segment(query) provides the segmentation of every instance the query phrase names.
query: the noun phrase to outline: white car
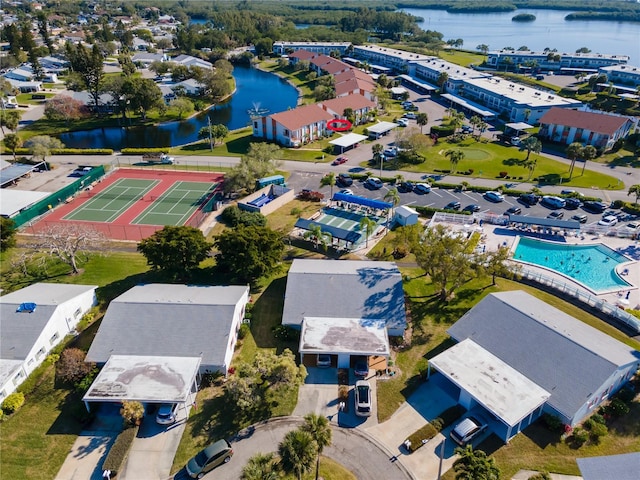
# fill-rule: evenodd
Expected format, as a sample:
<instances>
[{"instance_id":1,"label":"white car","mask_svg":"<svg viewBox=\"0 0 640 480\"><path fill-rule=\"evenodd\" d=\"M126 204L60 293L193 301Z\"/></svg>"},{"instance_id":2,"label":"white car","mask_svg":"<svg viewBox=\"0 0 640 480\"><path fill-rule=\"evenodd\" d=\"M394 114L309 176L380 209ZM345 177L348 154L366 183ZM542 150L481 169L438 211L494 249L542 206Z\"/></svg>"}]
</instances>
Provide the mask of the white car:
<instances>
[{"instance_id":1,"label":"white car","mask_svg":"<svg viewBox=\"0 0 640 480\"><path fill-rule=\"evenodd\" d=\"M431 192L431 187L429 184L425 183L418 183L414 188L414 192L421 194L427 194Z\"/></svg>"},{"instance_id":2,"label":"white car","mask_svg":"<svg viewBox=\"0 0 640 480\"><path fill-rule=\"evenodd\" d=\"M504 197L503 196L500 192L494 191L489 191L485 193L485 197L489 200L493 202L498 203L504 201Z\"/></svg>"},{"instance_id":3,"label":"white car","mask_svg":"<svg viewBox=\"0 0 640 480\"><path fill-rule=\"evenodd\" d=\"M372 400L371 387L368 381L362 380L358 380L356 383L354 391L355 391L355 412L357 416L371 416L372 412Z\"/></svg>"},{"instance_id":4,"label":"white car","mask_svg":"<svg viewBox=\"0 0 640 480\"><path fill-rule=\"evenodd\" d=\"M398 125L399 125L402 127L407 127L409 123L407 118L401 118L396 121Z\"/></svg>"},{"instance_id":5,"label":"white car","mask_svg":"<svg viewBox=\"0 0 640 480\"><path fill-rule=\"evenodd\" d=\"M156 417L156 422L161 425L166 425L173 424L176 420L178 404L162 404L159 408Z\"/></svg>"},{"instance_id":6,"label":"white car","mask_svg":"<svg viewBox=\"0 0 640 480\"><path fill-rule=\"evenodd\" d=\"M598 220L598 225L610 227L616 225L618 222L618 218L612 215L608 215L610 216L606 216L599 221Z\"/></svg>"},{"instance_id":7,"label":"white car","mask_svg":"<svg viewBox=\"0 0 640 480\"><path fill-rule=\"evenodd\" d=\"M384 150L383 153L385 157L393 157L397 156L398 152L398 149L395 147L389 147Z\"/></svg>"},{"instance_id":8,"label":"white car","mask_svg":"<svg viewBox=\"0 0 640 480\"><path fill-rule=\"evenodd\" d=\"M486 430L488 426L486 421L477 415L473 416L469 416L458 423L450 433L450 437L459 445L464 446Z\"/></svg>"},{"instance_id":9,"label":"white car","mask_svg":"<svg viewBox=\"0 0 640 480\"><path fill-rule=\"evenodd\" d=\"M370 177L365 181L365 186L370 188L373 189L378 189L382 188L383 184L381 180L379 178L375 177Z\"/></svg>"},{"instance_id":10,"label":"white car","mask_svg":"<svg viewBox=\"0 0 640 480\"><path fill-rule=\"evenodd\" d=\"M339 193L346 195L354 195L354 192L350 189L341 189Z\"/></svg>"},{"instance_id":11,"label":"white car","mask_svg":"<svg viewBox=\"0 0 640 480\"><path fill-rule=\"evenodd\" d=\"M417 115L413 112L407 112L402 116L408 119L414 119L414 121L417 117Z\"/></svg>"}]
</instances>

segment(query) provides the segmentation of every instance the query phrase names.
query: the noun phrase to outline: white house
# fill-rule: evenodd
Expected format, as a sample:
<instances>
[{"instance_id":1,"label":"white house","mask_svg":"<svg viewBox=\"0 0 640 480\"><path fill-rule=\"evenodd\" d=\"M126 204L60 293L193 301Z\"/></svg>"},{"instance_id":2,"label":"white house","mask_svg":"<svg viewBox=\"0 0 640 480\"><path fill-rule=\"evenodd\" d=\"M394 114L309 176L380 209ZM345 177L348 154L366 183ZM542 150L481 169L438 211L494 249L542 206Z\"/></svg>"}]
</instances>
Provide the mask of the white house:
<instances>
[{"instance_id":1,"label":"white house","mask_svg":"<svg viewBox=\"0 0 640 480\"><path fill-rule=\"evenodd\" d=\"M254 119L253 124L253 136L273 141L287 147L297 147L323 137L326 132L327 122L334 119L333 115L323 109L320 105L313 104L298 107L290 110Z\"/></svg>"},{"instance_id":2,"label":"white house","mask_svg":"<svg viewBox=\"0 0 640 480\"><path fill-rule=\"evenodd\" d=\"M418 224L419 214L417 211L412 208L408 206L403 205L396 208L394 214L393 221L397 223L402 226L408 226Z\"/></svg>"},{"instance_id":3,"label":"white house","mask_svg":"<svg viewBox=\"0 0 640 480\"><path fill-rule=\"evenodd\" d=\"M214 68L212 63L202 59L189 55L182 54L176 57L170 59L170 61L189 67L198 67L210 70Z\"/></svg>"},{"instance_id":4,"label":"white house","mask_svg":"<svg viewBox=\"0 0 640 480\"><path fill-rule=\"evenodd\" d=\"M190 95L199 95L203 89L204 85L196 80L191 78L192 79L187 79L169 86L175 91L176 88L180 87L184 88L185 92Z\"/></svg>"},{"instance_id":5,"label":"white house","mask_svg":"<svg viewBox=\"0 0 640 480\"><path fill-rule=\"evenodd\" d=\"M521 290L490 294L459 319L448 331L457 344L431 359L428 367L442 373L441 381L451 383L449 390L456 392L459 403L469 410L477 410L487 418L491 418L490 429L506 442L546 412L558 417L564 424L574 426L597 409L599 405L626 384L640 366L640 352Z\"/></svg>"},{"instance_id":6,"label":"white house","mask_svg":"<svg viewBox=\"0 0 640 480\"><path fill-rule=\"evenodd\" d=\"M249 295L249 286L216 286L149 284L134 287L113 300L110 304L94 340L87 354L86 361L102 365L108 362L112 355L166 357L199 357L200 372L215 371L226 373L230 365Z\"/></svg>"},{"instance_id":7,"label":"white house","mask_svg":"<svg viewBox=\"0 0 640 480\"><path fill-rule=\"evenodd\" d=\"M43 362L49 352L64 339L66 335L73 331L84 314L97 303L95 291L98 286L62 284L38 283L0 297L0 400L12 393L28 376L31 372Z\"/></svg>"}]
</instances>

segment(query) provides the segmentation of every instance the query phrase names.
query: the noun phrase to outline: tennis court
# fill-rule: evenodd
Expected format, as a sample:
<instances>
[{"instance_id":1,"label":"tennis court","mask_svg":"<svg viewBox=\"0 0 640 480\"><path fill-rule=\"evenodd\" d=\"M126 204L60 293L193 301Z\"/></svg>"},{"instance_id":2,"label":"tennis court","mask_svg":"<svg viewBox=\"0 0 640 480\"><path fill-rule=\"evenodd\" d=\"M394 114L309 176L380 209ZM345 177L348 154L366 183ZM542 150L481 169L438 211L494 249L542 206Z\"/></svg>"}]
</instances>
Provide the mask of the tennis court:
<instances>
[{"instance_id":1,"label":"tennis court","mask_svg":"<svg viewBox=\"0 0 640 480\"><path fill-rule=\"evenodd\" d=\"M151 196L152 204L130 223L132 224L153 225L183 225L199 207L205 203L214 192L217 184L199 182L179 181L159 196Z\"/></svg>"},{"instance_id":2,"label":"tennis court","mask_svg":"<svg viewBox=\"0 0 640 480\"><path fill-rule=\"evenodd\" d=\"M158 184L159 180L152 180L121 178L105 189L97 193L89 191L85 194L91 199L86 202L62 218L65 220L70 220L111 223L140 200Z\"/></svg>"}]
</instances>

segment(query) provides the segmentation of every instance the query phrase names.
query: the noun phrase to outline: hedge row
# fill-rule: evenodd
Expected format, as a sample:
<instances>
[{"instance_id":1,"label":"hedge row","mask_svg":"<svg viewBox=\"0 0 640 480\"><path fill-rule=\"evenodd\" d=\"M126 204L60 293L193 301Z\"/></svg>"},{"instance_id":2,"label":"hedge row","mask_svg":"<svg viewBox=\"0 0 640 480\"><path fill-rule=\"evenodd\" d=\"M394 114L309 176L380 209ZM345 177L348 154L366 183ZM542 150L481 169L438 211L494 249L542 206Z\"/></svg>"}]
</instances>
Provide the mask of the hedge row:
<instances>
[{"instance_id":1,"label":"hedge row","mask_svg":"<svg viewBox=\"0 0 640 480\"><path fill-rule=\"evenodd\" d=\"M429 440L436 436L438 433L452 424L466 412L466 409L460 405L455 405L440 413L437 417L428 424L418 430L408 437L409 444L408 448L410 452L413 452L424 445L423 440Z\"/></svg>"},{"instance_id":2,"label":"hedge row","mask_svg":"<svg viewBox=\"0 0 640 480\"><path fill-rule=\"evenodd\" d=\"M111 448L103 464L103 470L110 470L114 476L120 471L127 457L133 442L138 432L138 426L132 426L124 430L119 434Z\"/></svg>"},{"instance_id":3,"label":"hedge row","mask_svg":"<svg viewBox=\"0 0 640 480\"><path fill-rule=\"evenodd\" d=\"M94 155L113 155L113 149L85 149L65 148L60 149L52 149L51 152L52 155L85 155L89 154ZM31 154L31 150L27 148L22 147L16 149L16 155L26 155Z\"/></svg>"},{"instance_id":4,"label":"hedge row","mask_svg":"<svg viewBox=\"0 0 640 480\"><path fill-rule=\"evenodd\" d=\"M161 147L159 148L123 148L121 151L122 154L127 154L140 155L148 153L167 153L169 147Z\"/></svg>"}]
</instances>

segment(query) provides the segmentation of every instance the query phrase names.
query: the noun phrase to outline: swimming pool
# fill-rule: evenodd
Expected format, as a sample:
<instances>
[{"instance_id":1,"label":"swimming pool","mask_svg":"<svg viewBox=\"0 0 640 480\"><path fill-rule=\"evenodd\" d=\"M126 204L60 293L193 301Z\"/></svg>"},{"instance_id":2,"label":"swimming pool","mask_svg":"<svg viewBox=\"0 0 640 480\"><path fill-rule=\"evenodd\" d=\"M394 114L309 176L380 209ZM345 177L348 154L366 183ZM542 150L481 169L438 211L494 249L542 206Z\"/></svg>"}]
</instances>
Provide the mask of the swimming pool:
<instances>
[{"instance_id":1,"label":"swimming pool","mask_svg":"<svg viewBox=\"0 0 640 480\"><path fill-rule=\"evenodd\" d=\"M513 259L547 268L572 279L585 286L596 293L603 293L630 286L627 282L616 273L616 266L631 260L602 244L582 245L572 245L555 243L524 237L520 237L513 254Z\"/></svg>"}]
</instances>

